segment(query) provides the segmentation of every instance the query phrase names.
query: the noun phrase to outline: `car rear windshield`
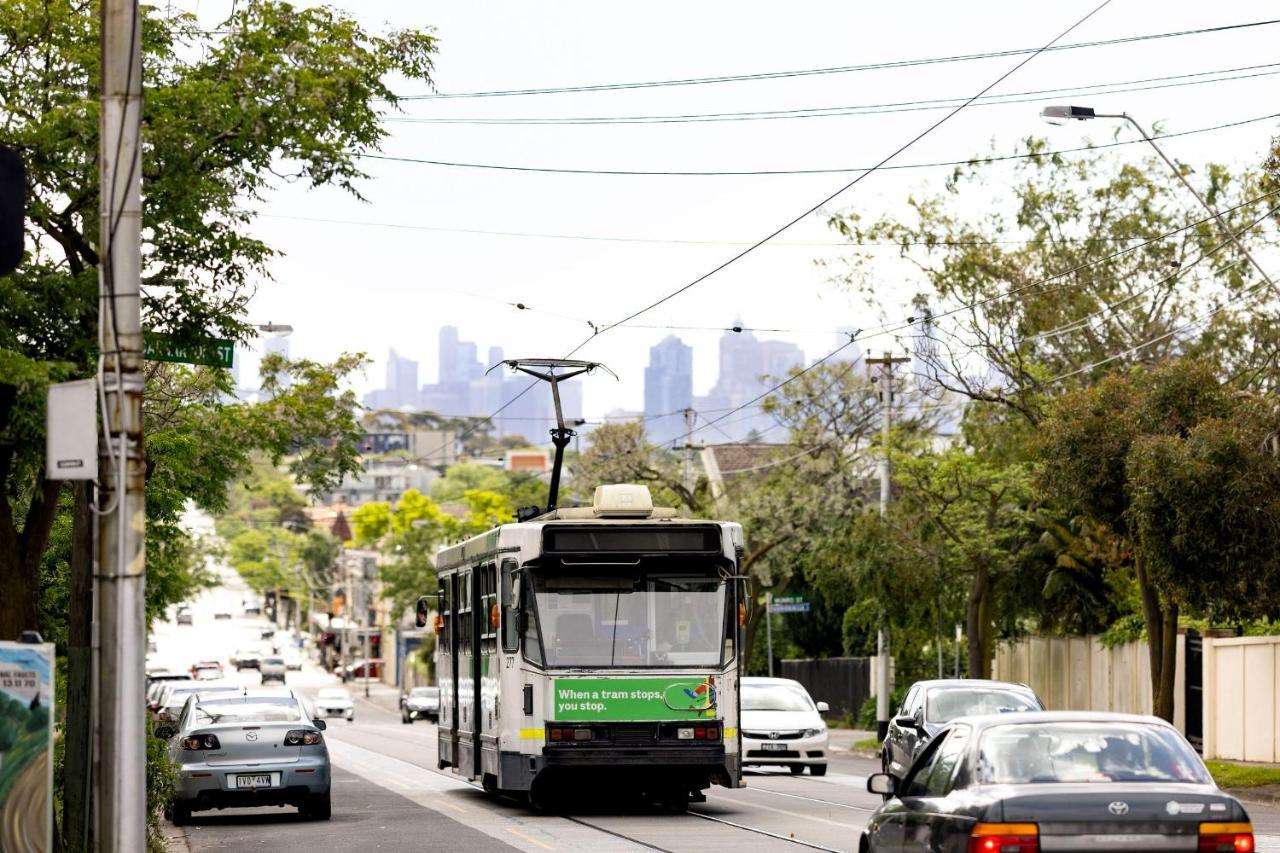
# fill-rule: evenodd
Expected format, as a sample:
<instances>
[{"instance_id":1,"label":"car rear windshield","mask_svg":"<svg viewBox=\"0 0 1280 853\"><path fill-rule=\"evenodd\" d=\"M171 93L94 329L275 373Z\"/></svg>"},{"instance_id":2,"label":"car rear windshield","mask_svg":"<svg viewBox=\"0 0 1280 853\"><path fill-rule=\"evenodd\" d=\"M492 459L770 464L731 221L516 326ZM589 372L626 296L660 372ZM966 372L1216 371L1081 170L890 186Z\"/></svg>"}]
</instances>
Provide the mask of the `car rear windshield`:
<instances>
[{"instance_id":1,"label":"car rear windshield","mask_svg":"<svg viewBox=\"0 0 1280 853\"><path fill-rule=\"evenodd\" d=\"M283 665L284 661L281 657L268 657L263 659L262 663L269 665Z\"/></svg>"},{"instance_id":2,"label":"car rear windshield","mask_svg":"<svg viewBox=\"0 0 1280 853\"><path fill-rule=\"evenodd\" d=\"M975 777L980 784L1164 782L1208 783L1210 779L1201 761L1175 732L1162 726L1149 724L1089 721L1012 724L993 727L982 733Z\"/></svg>"},{"instance_id":3,"label":"car rear windshield","mask_svg":"<svg viewBox=\"0 0 1280 853\"><path fill-rule=\"evenodd\" d=\"M1042 708L1031 695L1019 691L984 688L954 688L929 691L926 719L931 723L944 723L959 717L1025 711L1036 711Z\"/></svg>"},{"instance_id":4,"label":"car rear windshield","mask_svg":"<svg viewBox=\"0 0 1280 853\"><path fill-rule=\"evenodd\" d=\"M301 719L301 711L295 699L282 697L278 699L259 697L244 699L233 699L198 702L195 706L193 725L205 725L217 723L250 723L293 722Z\"/></svg>"},{"instance_id":5,"label":"car rear windshield","mask_svg":"<svg viewBox=\"0 0 1280 853\"><path fill-rule=\"evenodd\" d=\"M810 711L815 709L809 697L802 688L785 685L754 685L742 684L741 709L745 711Z\"/></svg>"}]
</instances>

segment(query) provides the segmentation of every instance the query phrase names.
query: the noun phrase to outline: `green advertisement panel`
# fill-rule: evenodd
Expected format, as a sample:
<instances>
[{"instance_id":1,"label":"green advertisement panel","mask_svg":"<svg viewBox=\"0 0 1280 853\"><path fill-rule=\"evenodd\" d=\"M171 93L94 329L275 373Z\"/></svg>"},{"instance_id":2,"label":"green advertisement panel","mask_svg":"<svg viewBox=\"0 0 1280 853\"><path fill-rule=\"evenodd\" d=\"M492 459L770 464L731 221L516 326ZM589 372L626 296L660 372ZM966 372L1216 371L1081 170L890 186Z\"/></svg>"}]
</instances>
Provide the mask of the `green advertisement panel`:
<instances>
[{"instance_id":1,"label":"green advertisement panel","mask_svg":"<svg viewBox=\"0 0 1280 853\"><path fill-rule=\"evenodd\" d=\"M714 675L652 678L555 678L551 720L559 722L598 721L674 721L716 717L717 687Z\"/></svg>"}]
</instances>

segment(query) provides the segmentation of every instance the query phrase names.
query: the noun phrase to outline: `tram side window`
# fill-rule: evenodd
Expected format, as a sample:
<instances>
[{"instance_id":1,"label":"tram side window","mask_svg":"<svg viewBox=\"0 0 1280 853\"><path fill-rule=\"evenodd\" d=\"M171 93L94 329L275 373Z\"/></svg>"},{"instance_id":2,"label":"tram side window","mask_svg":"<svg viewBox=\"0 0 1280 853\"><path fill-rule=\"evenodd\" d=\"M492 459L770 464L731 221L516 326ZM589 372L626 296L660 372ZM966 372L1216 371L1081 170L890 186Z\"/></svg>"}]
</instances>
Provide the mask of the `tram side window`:
<instances>
[{"instance_id":1,"label":"tram side window","mask_svg":"<svg viewBox=\"0 0 1280 853\"><path fill-rule=\"evenodd\" d=\"M471 588L472 578L471 572L461 572L459 577L457 610L459 614L458 623L458 647L461 652L467 654L471 653L473 632L471 599L472 592Z\"/></svg>"},{"instance_id":2,"label":"tram side window","mask_svg":"<svg viewBox=\"0 0 1280 853\"><path fill-rule=\"evenodd\" d=\"M544 664L544 656L539 634L538 619L533 587L530 583L523 584L524 611L526 615L524 620L525 626L523 641L525 659L540 666Z\"/></svg>"},{"instance_id":3,"label":"tram side window","mask_svg":"<svg viewBox=\"0 0 1280 853\"><path fill-rule=\"evenodd\" d=\"M480 599L480 607L478 615L482 639L482 646L486 652L496 651L496 647L498 627L494 618L497 613L496 567L493 563L481 567L478 571Z\"/></svg>"},{"instance_id":4,"label":"tram side window","mask_svg":"<svg viewBox=\"0 0 1280 853\"><path fill-rule=\"evenodd\" d=\"M514 561L505 561L502 566L501 581L501 594L503 638L502 642L504 651L513 652L518 651L519 639L519 605L514 599L514 581L519 565Z\"/></svg>"},{"instance_id":5,"label":"tram side window","mask_svg":"<svg viewBox=\"0 0 1280 853\"><path fill-rule=\"evenodd\" d=\"M439 594L439 607L438 611L441 619L438 644L441 651L451 651L452 633L452 597L450 593L452 576L440 577Z\"/></svg>"}]
</instances>

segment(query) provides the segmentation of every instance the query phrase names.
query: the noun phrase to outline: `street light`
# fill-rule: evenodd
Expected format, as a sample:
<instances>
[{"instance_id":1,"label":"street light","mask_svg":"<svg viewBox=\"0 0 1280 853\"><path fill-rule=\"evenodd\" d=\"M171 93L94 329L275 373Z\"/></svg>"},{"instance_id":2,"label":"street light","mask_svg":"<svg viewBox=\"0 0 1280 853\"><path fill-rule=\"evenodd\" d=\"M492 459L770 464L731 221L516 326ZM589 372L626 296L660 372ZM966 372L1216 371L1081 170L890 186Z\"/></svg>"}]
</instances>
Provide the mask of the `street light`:
<instances>
[{"instance_id":1,"label":"street light","mask_svg":"<svg viewBox=\"0 0 1280 853\"><path fill-rule=\"evenodd\" d=\"M277 324L269 322L264 324L257 324L255 327L260 331L266 333L274 334L282 337L291 334L294 330L292 326L288 324Z\"/></svg>"},{"instance_id":2,"label":"street light","mask_svg":"<svg viewBox=\"0 0 1280 853\"><path fill-rule=\"evenodd\" d=\"M1073 120L1114 119L1128 122L1156 152L1193 196L1218 224L1237 248L1249 261L1272 291L1276 291L1275 284L1253 255L1247 250L1216 209L1212 207L1204 196L1190 183L1181 169L1171 160L1146 131L1134 118L1126 113L1106 114L1096 112L1092 107L1052 105L1042 108L1041 117L1051 124L1061 125Z\"/></svg>"}]
</instances>

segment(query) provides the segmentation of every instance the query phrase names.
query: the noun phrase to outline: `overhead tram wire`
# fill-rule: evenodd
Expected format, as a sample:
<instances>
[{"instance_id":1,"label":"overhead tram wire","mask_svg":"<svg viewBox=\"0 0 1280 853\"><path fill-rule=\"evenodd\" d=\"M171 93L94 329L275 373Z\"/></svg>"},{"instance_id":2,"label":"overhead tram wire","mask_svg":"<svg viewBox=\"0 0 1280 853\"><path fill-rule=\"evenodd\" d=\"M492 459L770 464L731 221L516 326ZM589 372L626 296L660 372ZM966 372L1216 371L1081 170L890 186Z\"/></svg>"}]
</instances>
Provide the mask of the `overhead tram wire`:
<instances>
[{"instance_id":1,"label":"overhead tram wire","mask_svg":"<svg viewBox=\"0 0 1280 853\"><path fill-rule=\"evenodd\" d=\"M621 320L601 328L593 328L591 334L571 350L564 358L570 358L599 336L650 311L705 281L786 231L854 186L950 120L968 105L988 92L1010 77L1035 58L1111 4L1114 0L1103 0L1040 48L1026 56L977 92L966 102L957 106L888 154L870 169L858 175L811 207L710 270L643 307L629 314ZM528 385L492 415L498 415L534 387L535 382ZM832 356L855 343L852 338L828 356Z\"/></svg>"},{"instance_id":2,"label":"overhead tram wire","mask_svg":"<svg viewBox=\"0 0 1280 853\"><path fill-rule=\"evenodd\" d=\"M967 106L1006 80L1059 40L1080 26L1110 4L1114 0L1104 0L1099 4L1040 49L1024 58L986 85L966 101L954 108L885 156L872 168L858 175L808 209L795 216L773 231L707 272L618 321L607 326L594 334L593 338L648 312L705 281L802 221L840 196L950 120Z\"/></svg>"},{"instance_id":3,"label":"overhead tram wire","mask_svg":"<svg viewBox=\"0 0 1280 853\"><path fill-rule=\"evenodd\" d=\"M861 330L850 336L850 340L798 372L779 382L755 398L709 422L698 426L673 440L673 442L687 441L694 434L733 415L737 411L755 405L771 394L811 371L855 343L863 343L872 338L890 335L918 326L925 317L909 316L896 324L887 323L877 328ZM927 319L931 323L959 312L990 303L1077 273L1139 247L1135 247L1113 253L1009 291L972 303L956 306L946 311L929 315ZM1054 382L1109 362L1170 336L1166 335L1103 361L1048 381ZM1147 245L1214 220L1208 217L1147 241L1141 245ZM1187 266L1179 269L1173 276L1184 274L1201 260L1227 244L1225 240ZM1277 189L1223 211L1228 212L1280 193ZM1223 306L1171 333L1184 330L1223 310L1228 306ZM1264 282L1249 289L1246 293L1251 293L1267 283ZM831 386L842 377L836 377L827 387Z\"/></svg>"},{"instance_id":4,"label":"overhead tram wire","mask_svg":"<svg viewBox=\"0 0 1280 853\"><path fill-rule=\"evenodd\" d=\"M1103 40L1012 49L851 65L730 75L681 78L647 81L573 85L569 86L427 94L397 96L401 101L502 97L595 92L713 84L806 77L954 63L1014 56L1129 44L1159 40L1250 29L1280 24L1280 19L1269 19L1168 32L1143 34Z\"/></svg>"},{"instance_id":5,"label":"overhead tram wire","mask_svg":"<svg viewBox=\"0 0 1280 853\"><path fill-rule=\"evenodd\" d=\"M478 126L592 126L686 124L882 115L946 109L964 100L963 96L871 104L785 109L654 115L523 117L482 116L478 117L385 116L381 120L389 123L412 124L454 124ZM1280 63L1268 63L1208 71L1158 76L1131 80L995 94L984 97L971 106L996 106L1025 103L1051 97L1100 96L1203 85L1279 75Z\"/></svg>"},{"instance_id":6,"label":"overhead tram wire","mask_svg":"<svg viewBox=\"0 0 1280 853\"><path fill-rule=\"evenodd\" d=\"M961 160L900 164L885 164L878 167L867 166L796 169L706 170L658 170L569 168L455 161L380 154L358 153L362 159L456 168L551 174L654 177L749 177L836 174L857 172L924 169L931 168L971 166L1089 152L1144 143L1140 138L1049 151L984 157L973 157ZM1222 124L1153 136L1158 141L1229 129L1280 118L1280 112Z\"/></svg>"}]
</instances>

